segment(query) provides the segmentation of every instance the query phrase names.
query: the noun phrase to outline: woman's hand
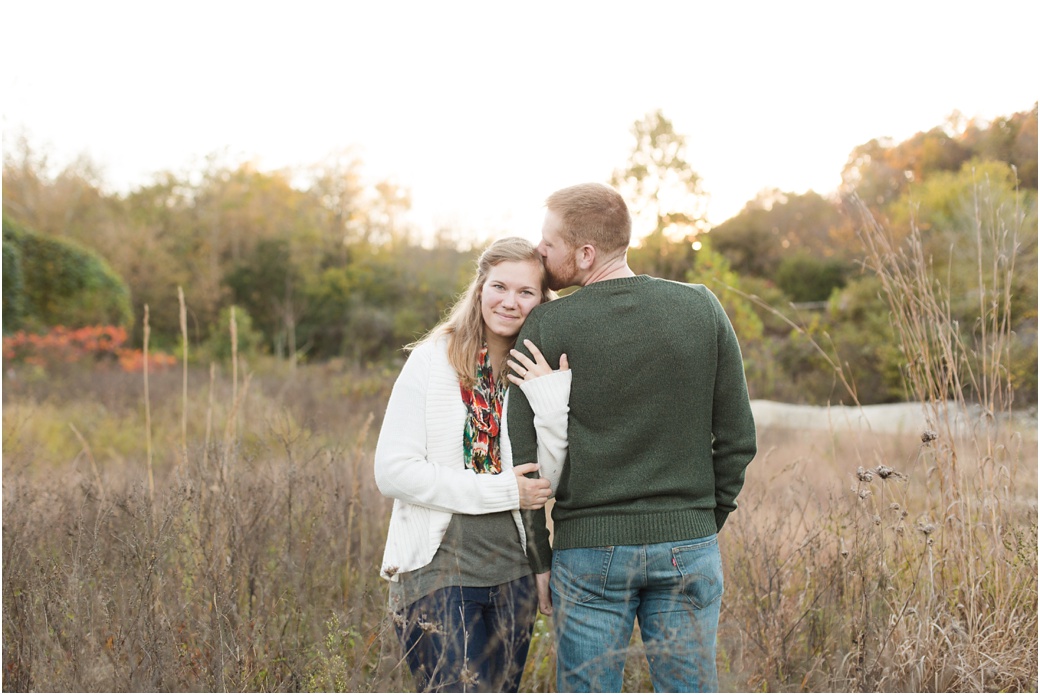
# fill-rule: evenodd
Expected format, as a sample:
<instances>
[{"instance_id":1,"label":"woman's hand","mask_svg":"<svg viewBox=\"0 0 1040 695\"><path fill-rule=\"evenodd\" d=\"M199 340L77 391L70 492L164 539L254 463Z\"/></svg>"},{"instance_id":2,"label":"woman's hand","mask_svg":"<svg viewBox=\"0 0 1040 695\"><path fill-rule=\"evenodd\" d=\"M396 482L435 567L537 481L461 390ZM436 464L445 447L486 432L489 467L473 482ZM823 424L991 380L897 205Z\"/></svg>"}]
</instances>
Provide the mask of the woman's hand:
<instances>
[{"instance_id":1,"label":"woman's hand","mask_svg":"<svg viewBox=\"0 0 1040 695\"><path fill-rule=\"evenodd\" d=\"M540 465L536 463L525 463L513 468L518 487L520 502L520 508L524 510L536 510L542 508L553 494L549 481L541 478L528 478L525 474L537 471Z\"/></svg>"},{"instance_id":2,"label":"woman's hand","mask_svg":"<svg viewBox=\"0 0 1040 695\"><path fill-rule=\"evenodd\" d=\"M548 363L538 348L529 339L525 339L524 344L530 351L534 358L533 360L518 350L512 349L510 353L513 359L507 361L507 365L516 373L506 375L512 383L519 385L526 381L549 374L554 371ZM565 371L569 369L569 365L566 354L560 354L560 371Z\"/></svg>"}]
</instances>

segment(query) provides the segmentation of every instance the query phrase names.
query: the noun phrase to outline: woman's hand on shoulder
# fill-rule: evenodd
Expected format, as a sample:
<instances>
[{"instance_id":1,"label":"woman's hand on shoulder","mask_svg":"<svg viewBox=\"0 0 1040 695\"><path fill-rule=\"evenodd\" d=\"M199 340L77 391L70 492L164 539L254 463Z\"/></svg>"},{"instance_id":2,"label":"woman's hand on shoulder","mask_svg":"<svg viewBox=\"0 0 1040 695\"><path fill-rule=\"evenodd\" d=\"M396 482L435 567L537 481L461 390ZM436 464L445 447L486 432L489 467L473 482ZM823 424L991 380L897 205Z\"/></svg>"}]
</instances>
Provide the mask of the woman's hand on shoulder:
<instances>
[{"instance_id":1,"label":"woman's hand on shoulder","mask_svg":"<svg viewBox=\"0 0 1040 695\"><path fill-rule=\"evenodd\" d=\"M512 359L508 360L507 365L516 374L508 374L508 379L513 383L518 385L544 375L550 374L554 371L536 345L528 339L524 339L524 344L531 352L533 359L516 349L510 351ZM566 371L570 369L566 354L560 354L560 371Z\"/></svg>"}]
</instances>

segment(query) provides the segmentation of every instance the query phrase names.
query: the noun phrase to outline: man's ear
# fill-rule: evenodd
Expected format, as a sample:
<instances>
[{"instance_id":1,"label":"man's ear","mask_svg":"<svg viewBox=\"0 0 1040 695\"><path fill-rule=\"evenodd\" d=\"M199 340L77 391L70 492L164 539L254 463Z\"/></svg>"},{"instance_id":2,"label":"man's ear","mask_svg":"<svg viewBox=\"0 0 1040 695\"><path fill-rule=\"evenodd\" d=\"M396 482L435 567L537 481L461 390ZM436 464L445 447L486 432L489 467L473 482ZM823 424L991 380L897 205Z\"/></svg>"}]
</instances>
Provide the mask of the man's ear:
<instances>
[{"instance_id":1,"label":"man's ear","mask_svg":"<svg viewBox=\"0 0 1040 695\"><path fill-rule=\"evenodd\" d=\"M576 250L576 258L578 266L581 270L586 271L592 268L595 262L596 256L596 250L594 246L587 244Z\"/></svg>"}]
</instances>

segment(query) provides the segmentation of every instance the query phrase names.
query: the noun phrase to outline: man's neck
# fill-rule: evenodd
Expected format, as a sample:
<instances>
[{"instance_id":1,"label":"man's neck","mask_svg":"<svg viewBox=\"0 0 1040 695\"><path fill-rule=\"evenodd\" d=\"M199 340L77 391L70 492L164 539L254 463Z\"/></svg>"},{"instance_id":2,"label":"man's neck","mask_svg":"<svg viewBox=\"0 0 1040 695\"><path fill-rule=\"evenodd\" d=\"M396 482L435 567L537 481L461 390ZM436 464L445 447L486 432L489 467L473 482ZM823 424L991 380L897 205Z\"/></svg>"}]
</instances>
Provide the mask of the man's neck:
<instances>
[{"instance_id":1,"label":"man's neck","mask_svg":"<svg viewBox=\"0 0 1040 695\"><path fill-rule=\"evenodd\" d=\"M622 256L604 264L603 266L593 269L581 284L585 286L602 281L635 276L635 274L628 265L626 256Z\"/></svg>"}]
</instances>

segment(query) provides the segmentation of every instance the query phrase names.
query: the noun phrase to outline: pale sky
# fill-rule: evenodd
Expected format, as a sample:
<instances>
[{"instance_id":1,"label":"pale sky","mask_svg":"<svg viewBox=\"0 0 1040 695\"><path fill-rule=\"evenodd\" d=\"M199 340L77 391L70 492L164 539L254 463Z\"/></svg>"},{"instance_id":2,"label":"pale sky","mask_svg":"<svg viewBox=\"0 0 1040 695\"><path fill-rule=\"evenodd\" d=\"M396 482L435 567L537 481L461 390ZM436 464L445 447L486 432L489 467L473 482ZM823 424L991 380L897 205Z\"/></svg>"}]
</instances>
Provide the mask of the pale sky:
<instances>
[{"instance_id":1,"label":"pale sky","mask_svg":"<svg viewBox=\"0 0 1040 695\"><path fill-rule=\"evenodd\" d=\"M287 2L100 0L69 2L6 2L0 14L0 96L5 144L20 128L62 162L84 152L103 167L104 178L116 191L142 184L156 171L184 172L215 151L254 161L263 169L309 165L342 148L354 147L369 179L390 178L413 193L413 223L424 233L445 225L484 238L512 233L538 239L545 197L555 189L584 181L604 181L625 162L632 144L631 123L659 107L688 141L687 156L712 198L707 215L714 224L731 217L762 188L833 193L851 149L875 137L901 139L944 123L952 111L987 119L1030 109L1040 92L1035 51L1040 3L1035 0L816 2L663 1L369 2L298 0Z\"/></svg>"}]
</instances>

